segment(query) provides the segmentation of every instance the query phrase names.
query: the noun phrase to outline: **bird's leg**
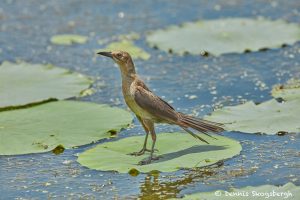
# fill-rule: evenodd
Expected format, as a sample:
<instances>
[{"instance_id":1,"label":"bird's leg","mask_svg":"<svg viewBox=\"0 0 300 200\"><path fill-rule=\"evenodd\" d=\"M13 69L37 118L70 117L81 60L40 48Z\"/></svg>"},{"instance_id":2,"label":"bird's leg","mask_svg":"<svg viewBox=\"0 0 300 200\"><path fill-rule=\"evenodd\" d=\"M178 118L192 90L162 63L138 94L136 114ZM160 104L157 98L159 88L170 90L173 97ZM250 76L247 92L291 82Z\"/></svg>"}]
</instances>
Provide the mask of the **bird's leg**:
<instances>
[{"instance_id":1,"label":"bird's leg","mask_svg":"<svg viewBox=\"0 0 300 200\"><path fill-rule=\"evenodd\" d=\"M149 151L149 152L151 151L146 148L148 136L149 133L147 131L146 133L145 139L143 147L140 151L131 153L129 155L139 156L142 155L147 151Z\"/></svg>"},{"instance_id":2,"label":"bird's leg","mask_svg":"<svg viewBox=\"0 0 300 200\"><path fill-rule=\"evenodd\" d=\"M151 131L152 142L152 146L149 159L150 162L148 163L150 163L153 158L153 154L156 141L156 135L154 131L152 133Z\"/></svg>"},{"instance_id":3,"label":"bird's leg","mask_svg":"<svg viewBox=\"0 0 300 200\"><path fill-rule=\"evenodd\" d=\"M150 152L152 151L146 148L147 144L148 134L149 136L149 130L143 120L138 116L137 117L138 121L139 120L143 127L146 133L145 139L144 142L143 147L140 151L131 153L129 155L139 156L144 154L146 152ZM156 148L155 150L157 151Z\"/></svg>"},{"instance_id":4,"label":"bird's leg","mask_svg":"<svg viewBox=\"0 0 300 200\"><path fill-rule=\"evenodd\" d=\"M154 150L155 152L154 146L155 148L156 138L156 134L155 132L153 123L151 121L152 125L150 129L151 136L152 140L152 147L150 152L150 156L145 160L140 161L139 164L141 165L150 164L152 160L157 160L160 158L158 157L153 156Z\"/></svg>"}]
</instances>

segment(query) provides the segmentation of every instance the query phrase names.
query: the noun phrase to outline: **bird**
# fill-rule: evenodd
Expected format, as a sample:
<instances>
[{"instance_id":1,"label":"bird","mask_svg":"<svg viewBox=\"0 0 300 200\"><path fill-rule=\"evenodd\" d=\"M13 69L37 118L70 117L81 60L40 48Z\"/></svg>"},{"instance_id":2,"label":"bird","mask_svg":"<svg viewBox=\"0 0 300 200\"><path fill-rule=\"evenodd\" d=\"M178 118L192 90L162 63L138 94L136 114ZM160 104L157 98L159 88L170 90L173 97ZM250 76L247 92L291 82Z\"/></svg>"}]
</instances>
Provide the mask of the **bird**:
<instances>
[{"instance_id":1,"label":"bird","mask_svg":"<svg viewBox=\"0 0 300 200\"><path fill-rule=\"evenodd\" d=\"M223 124L202 119L179 112L176 111L170 104L152 92L137 74L135 68L133 61L129 53L121 50L115 50L113 51L103 51L96 53L98 54L110 58L118 65L121 72L122 86L122 91L125 102L130 109L136 116L145 131L146 134L142 149L137 152L130 153L130 155L137 156L143 155L146 152L150 152L150 156L147 158L139 162L140 165L150 164L153 160L158 160L161 156L154 156L154 151L158 151L155 148L155 144L157 139L155 129L155 124L163 123L173 125L177 125L195 138L205 143L209 144L210 143L189 129L193 129L210 137L216 139L209 133L218 133L224 131ZM147 140L149 134L151 135L152 145L150 151L147 147Z\"/></svg>"}]
</instances>

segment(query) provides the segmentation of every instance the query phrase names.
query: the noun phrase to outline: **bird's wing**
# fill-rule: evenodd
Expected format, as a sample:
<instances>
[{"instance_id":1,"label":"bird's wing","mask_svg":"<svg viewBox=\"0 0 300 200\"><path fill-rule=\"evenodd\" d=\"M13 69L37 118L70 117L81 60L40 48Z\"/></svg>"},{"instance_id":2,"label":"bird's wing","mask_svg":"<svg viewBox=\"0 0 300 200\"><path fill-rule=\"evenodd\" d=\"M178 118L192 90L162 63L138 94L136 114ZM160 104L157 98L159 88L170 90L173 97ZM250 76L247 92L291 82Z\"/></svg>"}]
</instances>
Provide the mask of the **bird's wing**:
<instances>
[{"instance_id":1,"label":"bird's wing","mask_svg":"<svg viewBox=\"0 0 300 200\"><path fill-rule=\"evenodd\" d=\"M154 95L152 91L148 88L144 82L138 78L137 77L136 84L138 86L140 86L147 91L148 91L158 98L165 103L165 105L169 107L170 109L175 110L173 107L164 100L158 96Z\"/></svg>"},{"instance_id":2,"label":"bird's wing","mask_svg":"<svg viewBox=\"0 0 300 200\"><path fill-rule=\"evenodd\" d=\"M157 118L165 121L172 122L176 122L178 119L178 115L176 111L175 111L173 107L159 97L152 93L148 88L144 88L142 85L138 84L137 86L134 94L134 98L137 104L142 108Z\"/></svg>"}]
</instances>

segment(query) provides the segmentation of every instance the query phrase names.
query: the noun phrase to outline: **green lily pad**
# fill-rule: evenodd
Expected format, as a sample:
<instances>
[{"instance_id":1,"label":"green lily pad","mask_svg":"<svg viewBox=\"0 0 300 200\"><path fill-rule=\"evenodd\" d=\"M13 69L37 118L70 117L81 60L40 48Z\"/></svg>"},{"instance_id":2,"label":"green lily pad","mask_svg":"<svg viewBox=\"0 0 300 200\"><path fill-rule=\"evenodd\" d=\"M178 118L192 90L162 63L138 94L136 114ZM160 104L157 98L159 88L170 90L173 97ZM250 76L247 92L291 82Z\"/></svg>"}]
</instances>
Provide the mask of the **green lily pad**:
<instances>
[{"instance_id":1,"label":"green lily pad","mask_svg":"<svg viewBox=\"0 0 300 200\"><path fill-rule=\"evenodd\" d=\"M52 36L50 40L53 44L60 45L66 45L79 44L83 44L87 42L88 38L88 37L80 35L70 34L61 34L63 35L58 35Z\"/></svg>"},{"instance_id":2,"label":"green lily pad","mask_svg":"<svg viewBox=\"0 0 300 200\"><path fill-rule=\"evenodd\" d=\"M84 90L90 87L92 82L90 78L78 73L71 72L65 69L56 67L52 65L33 64L25 63L26 62L17 63L3 62L0 66L0 110L6 107L16 107L46 101L49 99L64 99L84 94Z\"/></svg>"},{"instance_id":3,"label":"green lily pad","mask_svg":"<svg viewBox=\"0 0 300 200\"><path fill-rule=\"evenodd\" d=\"M271 93L273 97L278 98L280 97L287 101L295 99L300 99L300 80L298 79L290 79L286 84L282 85L275 85L272 90Z\"/></svg>"},{"instance_id":4,"label":"green lily pad","mask_svg":"<svg viewBox=\"0 0 300 200\"><path fill-rule=\"evenodd\" d=\"M66 149L86 144L100 140L100 139L110 137L110 130L118 131L122 128L126 127L132 122L132 117L130 113L122 109L110 107L106 105L73 101L57 101L36 106L25 109L21 109L9 111L0 112L0 155L10 155L34 153L51 151L55 152L60 149Z\"/></svg>"},{"instance_id":5,"label":"green lily pad","mask_svg":"<svg viewBox=\"0 0 300 200\"><path fill-rule=\"evenodd\" d=\"M260 19L240 18L228 18L226 19L221 19L201 21L190 23L186 23L181 26L172 26L165 29L153 31L153 32L147 35L147 41L152 47L156 47L167 52L173 52L182 55L186 53L194 54L196 55L210 53L217 56L226 53L241 53L247 51L255 51L266 48L277 48L284 44L292 44L299 40L300 40L300 28L298 24L292 23L288 23L282 20L273 21L261 18Z\"/></svg>"},{"instance_id":6,"label":"green lily pad","mask_svg":"<svg viewBox=\"0 0 300 200\"><path fill-rule=\"evenodd\" d=\"M140 39L140 34L139 34L135 32L131 32L127 34L124 34L118 35L118 38L121 40L136 40Z\"/></svg>"},{"instance_id":7,"label":"green lily pad","mask_svg":"<svg viewBox=\"0 0 300 200\"><path fill-rule=\"evenodd\" d=\"M132 41L128 40L121 40L123 41L113 42L107 45L104 49L98 50L96 51L98 52L104 50L122 50L127 52L131 55L133 59L140 59L147 60L150 58L150 54L147 53L147 52L140 48L136 46L135 45Z\"/></svg>"},{"instance_id":8,"label":"green lily pad","mask_svg":"<svg viewBox=\"0 0 300 200\"><path fill-rule=\"evenodd\" d=\"M255 186L256 187L250 186L238 189L232 189L227 191L221 190L210 192L203 192L187 195L186 194L183 198L179 198L177 199L186 200L207 200L205 199L214 200L218 200L222 199L227 200L240 200L253 199L258 200L275 199L280 200L284 199L295 200L299 198L300 194L300 187L296 186L292 183L288 183L282 186L267 185Z\"/></svg>"},{"instance_id":9,"label":"green lily pad","mask_svg":"<svg viewBox=\"0 0 300 200\"><path fill-rule=\"evenodd\" d=\"M139 150L143 146L144 136L139 136L131 137L112 142L101 144L80 154L77 161L82 165L92 169L107 171L117 171L121 173L126 173L134 171L145 172L155 171L170 172L178 170L182 168L191 168L207 166L215 163L221 160L230 158L239 154L242 148L239 142L222 136L216 136L217 140L211 138L207 139L210 143L209 145L195 139L189 135L184 133L164 133L162 134L158 134L157 138L156 147L159 151L155 154L162 156L159 160L147 165L138 165L138 162L148 157L148 153L141 156L132 156L128 154ZM150 147L151 138L150 140L148 146Z\"/></svg>"},{"instance_id":10,"label":"green lily pad","mask_svg":"<svg viewBox=\"0 0 300 200\"><path fill-rule=\"evenodd\" d=\"M249 133L263 133L272 135L281 132L300 132L300 114L300 99L296 99L292 101L288 101L284 103L280 103L273 99L257 105L251 101L241 105L224 107L224 108L214 111L210 116L206 116L204 119L219 122L225 124L225 129L227 130L244 132Z\"/></svg>"},{"instance_id":11,"label":"green lily pad","mask_svg":"<svg viewBox=\"0 0 300 200\"><path fill-rule=\"evenodd\" d=\"M131 32L127 34L116 35L109 38L102 38L98 40L98 44L103 45L113 41L120 40L120 41L124 40L128 40L131 41L140 39L140 34L139 34L135 32Z\"/></svg>"}]
</instances>

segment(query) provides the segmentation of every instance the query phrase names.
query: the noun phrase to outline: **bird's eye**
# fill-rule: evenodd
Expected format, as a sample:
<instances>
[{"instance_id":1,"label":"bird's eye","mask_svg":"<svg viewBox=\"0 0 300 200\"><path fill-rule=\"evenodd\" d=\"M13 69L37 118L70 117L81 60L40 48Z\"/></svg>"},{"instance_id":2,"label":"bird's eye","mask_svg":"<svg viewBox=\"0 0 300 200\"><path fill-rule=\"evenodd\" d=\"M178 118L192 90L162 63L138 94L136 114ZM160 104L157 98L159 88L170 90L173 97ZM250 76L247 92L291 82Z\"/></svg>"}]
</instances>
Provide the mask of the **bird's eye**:
<instances>
[{"instance_id":1,"label":"bird's eye","mask_svg":"<svg viewBox=\"0 0 300 200\"><path fill-rule=\"evenodd\" d=\"M123 54L119 53L118 52L117 57L121 58L123 56L121 55Z\"/></svg>"}]
</instances>

